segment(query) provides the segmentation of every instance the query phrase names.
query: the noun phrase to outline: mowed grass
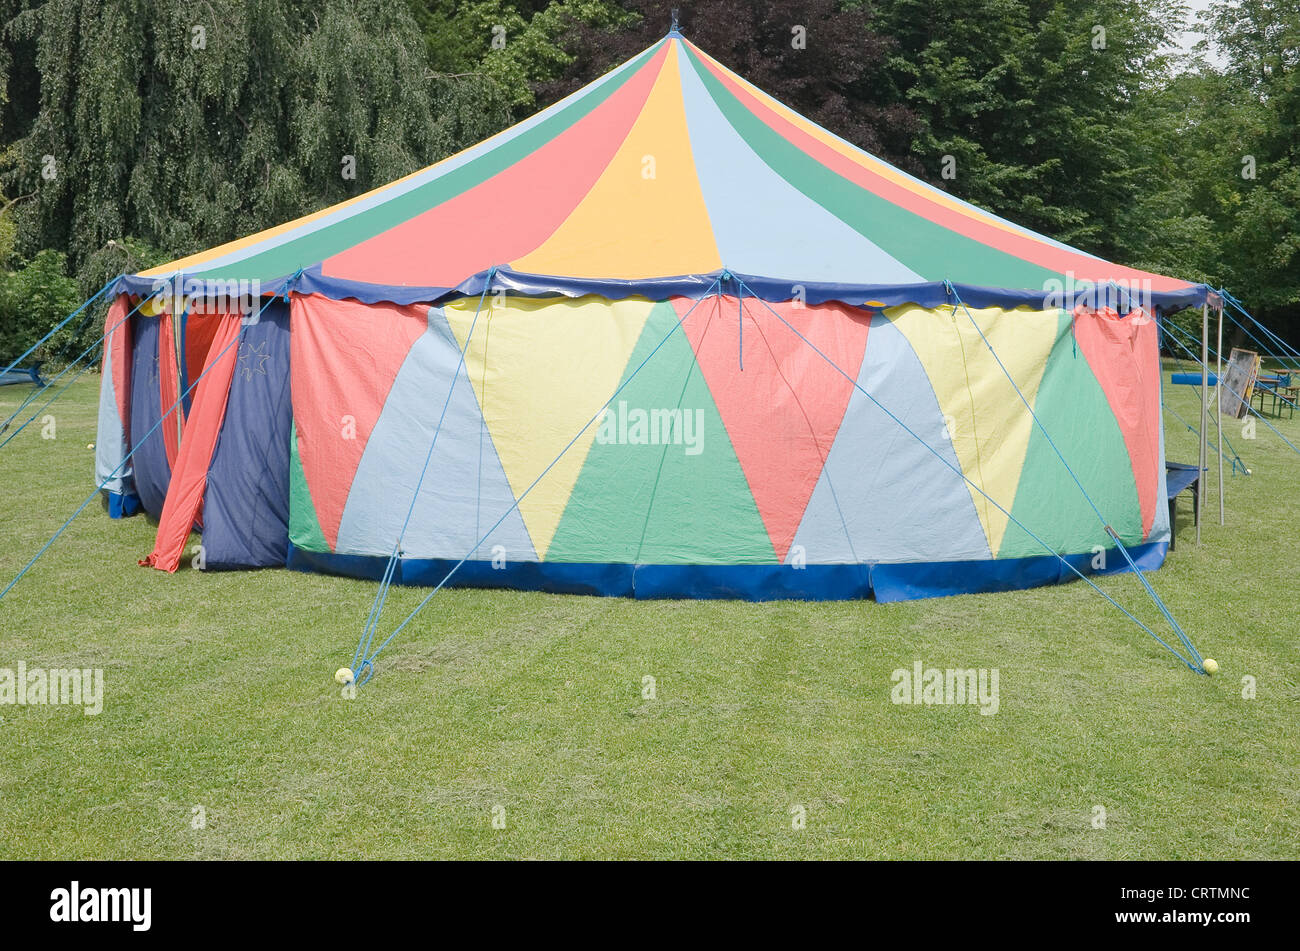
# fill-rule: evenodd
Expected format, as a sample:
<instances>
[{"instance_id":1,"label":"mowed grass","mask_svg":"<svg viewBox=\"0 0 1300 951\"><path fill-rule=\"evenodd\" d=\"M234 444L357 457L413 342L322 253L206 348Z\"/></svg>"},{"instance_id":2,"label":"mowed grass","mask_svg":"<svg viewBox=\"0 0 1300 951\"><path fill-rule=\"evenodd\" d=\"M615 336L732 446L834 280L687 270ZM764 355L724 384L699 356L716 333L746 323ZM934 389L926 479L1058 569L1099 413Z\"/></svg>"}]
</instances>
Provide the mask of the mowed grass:
<instances>
[{"instance_id":1,"label":"mowed grass","mask_svg":"<svg viewBox=\"0 0 1300 951\"><path fill-rule=\"evenodd\" d=\"M622 600L474 590L444 590L381 657L376 678L349 701L331 675L349 662L376 588L372 583L282 571L165 574L135 565L152 548L153 528L143 517L113 523L95 502L0 604L0 666L103 667L105 710L95 717L69 707L0 706L0 858L1173 858L1296 858L1300 836L1300 758L1297 579L1300 569L1300 460L1261 424L1253 441L1228 432L1255 474L1228 480L1226 528L1211 505L1197 548L1187 500L1180 507L1179 549L1151 579L1201 650L1222 666L1214 679L1193 674L1086 585L895 604ZM0 585L9 580L90 491L98 378L88 376L54 407L58 438L43 439L37 423L0 451ZM1000 712L984 717L975 706L900 706L889 702L892 670L925 665L1000 669ZM1155 628L1162 619L1132 576L1103 578L1101 585ZM428 591L395 588L380 628L386 634ZM1168 457L1194 462L1195 438L1167 414ZM1168 386L1167 398L1191 421L1197 412L1194 389ZM0 388L0 414L6 417L28 389ZM1275 424L1300 445L1300 419ZM643 677L655 677L657 699L643 699ZM1257 698L1243 699L1243 676L1255 678ZM1105 829L1094 828L1094 807L1105 807ZM796 807L806 811L806 828L792 828ZM191 827L198 806L207 825Z\"/></svg>"}]
</instances>

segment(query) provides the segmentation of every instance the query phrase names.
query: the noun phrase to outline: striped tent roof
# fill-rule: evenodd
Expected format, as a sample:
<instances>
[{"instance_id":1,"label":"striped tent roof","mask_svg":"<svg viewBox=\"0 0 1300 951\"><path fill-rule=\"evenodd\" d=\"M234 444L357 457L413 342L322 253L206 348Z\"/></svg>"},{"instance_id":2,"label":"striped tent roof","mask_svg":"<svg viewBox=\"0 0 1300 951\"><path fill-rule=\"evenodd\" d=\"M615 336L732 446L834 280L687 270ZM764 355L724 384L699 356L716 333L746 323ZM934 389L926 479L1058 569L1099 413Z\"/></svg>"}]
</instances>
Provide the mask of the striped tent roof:
<instances>
[{"instance_id":1,"label":"striped tent roof","mask_svg":"<svg viewBox=\"0 0 1300 951\"><path fill-rule=\"evenodd\" d=\"M410 302L433 299L453 290L477 294L488 274L523 292L601 293L611 297L681 293L706 285L721 271L745 276L747 284L769 299L789 299L796 284L813 300L943 303L946 281L962 289L963 300L985 307L1038 301L1051 282L1113 281L1150 290L1158 307L1199 303L1204 287L1107 262L1004 220L914 178L815 125L737 76L675 32L568 98L464 152L339 205L125 279L121 289L138 291L178 272L198 279L257 280L270 292L294 277L296 289L368 301Z\"/></svg>"}]
</instances>

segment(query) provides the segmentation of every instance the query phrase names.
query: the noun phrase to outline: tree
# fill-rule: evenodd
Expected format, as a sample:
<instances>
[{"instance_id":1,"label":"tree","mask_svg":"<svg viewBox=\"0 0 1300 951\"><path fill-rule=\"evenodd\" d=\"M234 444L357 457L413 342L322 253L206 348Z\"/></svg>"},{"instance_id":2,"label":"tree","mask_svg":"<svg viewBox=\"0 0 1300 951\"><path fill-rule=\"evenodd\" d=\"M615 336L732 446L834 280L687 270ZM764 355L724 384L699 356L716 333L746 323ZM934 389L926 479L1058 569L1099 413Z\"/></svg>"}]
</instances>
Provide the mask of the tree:
<instances>
[{"instance_id":1,"label":"tree","mask_svg":"<svg viewBox=\"0 0 1300 951\"><path fill-rule=\"evenodd\" d=\"M1132 170L1140 188L1120 228L1128 244L1128 260L1143 267L1226 288L1247 301L1253 312L1293 342L1300 343L1300 140L1295 132L1300 119L1300 4L1254 0L1212 5L1201 28L1205 35L1195 59L1183 70L1144 90L1135 103L1132 120L1155 145ZM1207 60L1212 45L1221 52L1217 68ZM1196 337L1200 331L1200 313L1194 319Z\"/></svg>"},{"instance_id":2,"label":"tree","mask_svg":"<svg viewBox=\"0 0 1300 951\"><path fill-rule=\"evenodd\" d=\"M1240 106L1231 117L1231 127L1221 120L1214 123L1213 133L1238 146L1234 150L1223 149L1225 162L1236 173L1232 179L1234 200L1220 220L1227 237L1227 257L1223 277L1267 314L1300 309L1300 134L1300 4L1293 0L1246 0L1230 3L1220 1L1212 5L1207 16L1207 34L1228 57L1219 85L1230 89Z\"/></svg>"},{"instance_id":3,"label":"tree","mask_svg":"<svg viewBox=\"0 0 1300 951\"><path fill-rule=\"evenodd\" d=\"M702 0L681 6L680 27L684 35L710 55L800 113L867 150L911 170L920 170L908 144L919 128L913 110L882 93L878 79L894 44L874 28L874 21L865 9L845 9L837 0L805 0L797 5L771 0ZM573 21L560 40L573 62L557 80L537 83L538 97L542 103L558 100L661 39L669 31L668 5L650 0L625 0L624 6L635 18L614 30L607 25Z\"/></svg>"},{"instance_id":4,"label":"tree","mask_svg":"<svg viewBox=\"0 0 1300 951\"><path fill-rule=\"evenodd\" d=\"M47 249L40 252L23 268L15 272L0 272L0 369L26 350L54 326L75 310L82 300L75 281L66 275L64 254ZM37 360L55 356L71 360L99 335L95 333L86 344L78 344L80 337L74 335L77 327L70 325L36 354Z\"/></svg>"},{"instance_id":5,"label":"tree","mask_svg":"<svg viewBox=\"0 0 1300 951\"><path fill-rule=\"evenodd\" d=\"M625 27L634 19L613 0L555 0L551 2L511 2L504 0L412 0L413 13L425 36L430 64L442 75L477 76L490 80L510 104L513 119L520 120L536 109L535 86L562 75L575 58L564 50L561 41L576 24L596 29L617 29Z\"/></svg>"},{"instance_id":6,"label":"tree","mask_svg":"<svg viewBox=\"0 0 1300 951\"><path fill-rule=\"evenodd\" d=\"M1009 219L1103 257L1122 259L1126 249L1118 223L1139 192L1132 168L1143 163L1153 145L1131 118L1134 101L1145 87L1170 71L1169 57L1163 51L1178 20L1174 2L1014 0L882 0L876 24L899 44L882 81L921 115L922 129L913 142L926 176L937 185Z\"/></svg>"},{"instance_id":7,"label":"tree","mask_svg":"<svg viewBox=\"0 0 1300 951\"><path fill-rule=\"evenodd\" d=\"M9 0L4 34L10 81L3 144L12 145L7 184L36 197L17 212L21 254L45 247L66 248L71 267L79 271L111 241L134 236L173 255L189 253L302 215L407 174L497 131L508 120L507 99L493 83L473 77L442 77L428 68L424 42L407 7L382 0L223 0L98 3L94 0L48 0L40 5Z\"/></svg>"}]
</instances>

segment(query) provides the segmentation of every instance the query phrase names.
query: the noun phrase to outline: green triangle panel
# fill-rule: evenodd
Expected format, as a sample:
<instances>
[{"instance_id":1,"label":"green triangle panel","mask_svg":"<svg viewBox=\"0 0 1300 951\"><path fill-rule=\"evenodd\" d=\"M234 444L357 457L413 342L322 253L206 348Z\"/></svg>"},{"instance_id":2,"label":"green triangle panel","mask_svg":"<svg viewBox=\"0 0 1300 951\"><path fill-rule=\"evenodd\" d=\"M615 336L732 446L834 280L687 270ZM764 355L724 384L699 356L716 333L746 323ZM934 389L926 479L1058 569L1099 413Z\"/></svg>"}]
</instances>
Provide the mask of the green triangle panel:
<instances>
[{"instance_id":1,"label":"green triangle panel","mask_svg":"<svg viewBox=\"0 0 1300 951\"><path fill-rule=\"evenodd\" d=\"M1082 352L1072 346L1069 315L1061 311L1059 332L1033 407L1036 414L1097 507L1128 546L1143 542L1142 516L1125 440L1103 390ZM1062 554L1087 553L1096 545L1114 547L1097 515L1038 426L1032 431L1011 515ZM1013 520L1008 527L997 557L1012 558L1045 554L1043 547Z\"/></svg>"},{"instance_id":2,"label":"green triangle panel","mask_svg":"<svg viewBox=\"0 0 1300 951\"><path fill-rule=\"evenodd\" d=\"M328 553L331 549L321 529L299 455L296 422L291 428L289 534L289 539L295 547L313 552Z\"/></svg>"},{"instance_id":3,"label":"green triangle panel","mask_svg":"<svg viewBox=\"0 0 1300 951\"><path fill-rule=\"evenodd\" d=\"M547 556L547 561L646 564L741 564L776 563L775 554L733 448L685 333L677 325L678 317L670 303L661 303L651 312L621 380L629 383L615 398L578 477ZM691 424L681 423L682 442L676 443L663 424L665 411L675 409L691 416ZM637 421L659 410L660 425L641 427Z\"/></svg>"}]
</instances>

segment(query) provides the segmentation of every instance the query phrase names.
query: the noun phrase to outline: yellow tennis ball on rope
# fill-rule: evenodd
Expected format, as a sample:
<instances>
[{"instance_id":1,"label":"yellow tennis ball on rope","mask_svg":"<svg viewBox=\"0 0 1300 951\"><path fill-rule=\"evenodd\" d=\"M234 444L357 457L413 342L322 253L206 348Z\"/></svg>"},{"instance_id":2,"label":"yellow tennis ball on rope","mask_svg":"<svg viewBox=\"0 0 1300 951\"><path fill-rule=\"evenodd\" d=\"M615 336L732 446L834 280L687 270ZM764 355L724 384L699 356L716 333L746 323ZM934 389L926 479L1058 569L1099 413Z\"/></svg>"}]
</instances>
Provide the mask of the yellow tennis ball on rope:
<instances>
[{"instance_id":1,"label":"yellow tennis ball on rope","mask_svg":"<svg viewBox=\"0 0 1300 951\"><path fill-rule=\"evenodd\" d=\"M1218 664L1213 658L1204 658L1202 662L1202 669L1208 674L1214 674L1218 669Z\"/></svg>"},{"instance_id":2,"label":"yellow tennis ball on rope","mask_svg":"<svg viewBox=\"0 0 1300 951\"><path fill-rule=\"evenodd\" d=\"M354 678L353 671L347 667L341 667L335 672L334 679L341 685L346 685L353 682Z\"/></svg>"}]
</instances>

